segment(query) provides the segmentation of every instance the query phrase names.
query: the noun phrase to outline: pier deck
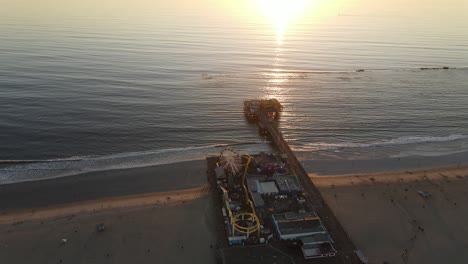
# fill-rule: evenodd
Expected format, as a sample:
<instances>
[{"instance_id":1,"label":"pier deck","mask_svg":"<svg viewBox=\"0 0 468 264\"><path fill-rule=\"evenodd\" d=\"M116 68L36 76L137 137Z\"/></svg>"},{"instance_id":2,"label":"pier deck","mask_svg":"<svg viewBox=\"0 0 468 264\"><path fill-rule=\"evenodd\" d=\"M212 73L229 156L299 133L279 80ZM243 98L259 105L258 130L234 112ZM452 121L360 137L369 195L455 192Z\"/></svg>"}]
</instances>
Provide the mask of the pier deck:
<instances>
[{"instance_id":1,"label":"pier deck","mask_svg":"<svg viewBox=\"0 0 468 264\"><path fill-rule=\"evenodd\" d=\"M273 142L279 151L279 152L287 155L289 165L300 182L306 192L311 197L307 201L314 209L320 217L334 240L338 253L335 258L317 260L310 263L362 263L356 256L355 251L357 249L330 208L324 200L315 186L310 179L307 173L287 143L282 134L279 130L277 120L270 119L266 113L262 112L259 115L258 121L259 125L269 133ZM331 260L333 262L327 262Z\"/></svg>"},{"instance_id":2,"label":"pier deck","mask_svg":"<svg viewBox=\"0 0 468 264\"><path fill-rule=\"evenodd\" d=\"M269 157L278 162L262 167L261 163L265 159L265 154L236 156L239 160L243 160L245 167L233 171L230 166L223 166L223 154L219 157L207 157L208 177L217 200L216 204L219 220L215 228L220 237L217 244L220 260L223 264L252 263L267 259L272 254L265 254L272 251L277 264L285 263L363 263L356 253L356 249L353 243L315 186L278 129L279 112L282 106L277 100L272 100L274 108L268 104L264 104L262 100L254 100L256 107L245 107L247 119L255 121L263 133L269 134L279 153ZM238 226L245 221L237 217L243 215L252 216L246 221L252 221L250 225ZM267 230L274 229L273 233L267 231L266 236L263 232L264 225ZM296 242L302 247L302 253L298 248ZM272 164L284 164L274 168ZM272 173L278 168L284 171ZM289 206L284 207L285 202L290 202ZM249 166L250 160L256 164ZM248 230L244 234L241 230Z\"/></svg>"}]
</instances>

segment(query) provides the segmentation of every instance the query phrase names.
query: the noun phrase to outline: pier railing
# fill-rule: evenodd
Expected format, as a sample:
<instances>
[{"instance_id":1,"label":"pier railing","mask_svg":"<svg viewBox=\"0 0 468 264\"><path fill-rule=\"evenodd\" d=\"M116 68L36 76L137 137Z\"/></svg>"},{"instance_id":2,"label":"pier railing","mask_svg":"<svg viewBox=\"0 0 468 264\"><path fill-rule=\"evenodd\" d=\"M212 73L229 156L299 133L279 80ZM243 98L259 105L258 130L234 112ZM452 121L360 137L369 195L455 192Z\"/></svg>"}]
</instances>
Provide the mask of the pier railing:
<instances>
[{"instance_id":1,"label":"pier railing","mask_svg":"<svg viewBox=\"0 0 468 264\"><path fill-rule=\"evenodd\" d=\"M314 208L322 207L323 201L319 192L315 186L311 181L307 173L287 143L282 134L279 130L277 124L277 120L270 120L267 113L261 112L260 111L258 121L262 127L268 131L271 136L274 143L277 147L281 153L286 154L288 158L289 165L291 169L297 177L307 194L311 196L308 200L311 207Z\"/></svg>"},{"instance_id":2,"label":"pier railing","mask_svg":"<svg viewBox=\"0 0 468 264\"><path fill-rule=\"evenodd\" d=\"M303 187L305 192L310 198L306 199L309 207L319 214L320 218L324 221L327 229L330 234L334 239L338 253L335 259L337 260L329 263L346 263L353 264L362 263L355 253L356 248L344 229L334 214L331 209L323 199L319 191L313 183L305 170L287 143L282 134L279 130L277 121L270 119L268 114L260 111L258 118L258 122L261 127L269 132L274 143L280 152L287 155L290 168L295 174Z\"/></svg>"}]
</instances>

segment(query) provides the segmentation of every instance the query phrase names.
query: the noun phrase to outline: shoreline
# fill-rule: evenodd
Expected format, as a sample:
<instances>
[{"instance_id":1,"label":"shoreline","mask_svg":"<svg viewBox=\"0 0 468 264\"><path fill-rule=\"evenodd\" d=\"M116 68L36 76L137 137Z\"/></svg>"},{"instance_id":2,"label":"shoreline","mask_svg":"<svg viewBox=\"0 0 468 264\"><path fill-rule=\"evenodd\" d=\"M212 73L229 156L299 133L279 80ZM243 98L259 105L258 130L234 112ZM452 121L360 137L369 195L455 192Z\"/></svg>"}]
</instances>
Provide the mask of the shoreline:
<instances>
[{"instance_id":1,"label":"shoreline","mask_svg":"<svg viewBox=\"0 0 468 264\"><path fill-rule=\"evenodd\" d=\"M169 164L131 169L121 169L86 173L70 176L57 178L0 185L0 212L13 209L45 207L50 206L106 198L141 194L145 193L164 192L175 191L200 187L206 184L206 160L198 160L173 164Z\"/></svg>"},{"instance_id":2,"label":"shoreline","mask_svg":"<svg viewBox=\"0 0 468 264\"><path fill-rule=\"evenodd\" d=\"M320 175L313 173L309 173L309 176L314 183L315 184L319 184L324 187L324 183L328 181L333 182L338 182L342 185L351 185L364 182L367 183L374 183L378 181L388 183L409 181L422 179L427 180L449 180L453 178L461 179L466 177L468 179L468 164L467 166L453 167L446 167L427 169L387 172L369 173L358 173L334 175Z\"/></svg>"},{"instance_id":3,"label":"shoreline","mask_svg":"<svg viewBox=\"0 0 468 264\"><path fill-rule=\"evenodd\" d=\"M71 216L78 214L85 214L97 212L103 212L121 209L141 209L152 206L167 206L176 205L207 196L209 192L209 186L206 182L194 188L176 189L165 191L143 192L127 195L121 195L117 194L109 196L105 196L94 199L79 199L74 201L63 203L56 203L38 206L3 207L0 211L0 225L26 221L33 221ZM430 180L449 180L455 178L461 178L468 177L468 166L460 167L447 167L431 169L425 169L409 171L386 172L380 173L363 173L332 175L320 175L313 173L308 173L311 180L319 189L332 186L346 186L363 184L386 183L395 183L407 181ZM332 185L327 186L331 181Z\"/></svg>"},{"instance_id":4,"label":"shoreline","mask_svg":"<svg viewBox=\"0 0 468 264\"><path fill-rule=\"evenodd\" d=\"M76 175L56 178L0 185L0 212L20 209L37 208L117 197L139 195L147 193L166 192L197 188L207 183L206 172L206 160L196 160L137 168L111 170L85 173ZM371 160L309 160L301 161L309 175L317 177L336 177L343 176L352 177L359 174L403 173L434 170L451 170L468 166L468 153L458 153L449 155L436 157L412 157Z\"/></svg>"},{"instance_id":5,"label":"shoreline","mask_svg":"<svg viewBox=\"0 0 468 264\"><path fill-rule=\"evenodd\" d=\"M6 250L0 250L0 258L17 263L29 263L22 253L26 250L42 263L58 262L62 259L77 263L73 258L85 259L87 263L100 263L112 259L117 263L128 263L135 255L141 263L151 263L155 258L153 254L163 255L173 263L187 263L196 258L201 263L216 263L215 251L221 243L213 226L216 225L214 201L206 181L206 160L179 164L162 165L138 169L108 171L101 175L94 174L75 177L70 177L11 185L6 196L0 185L0 204L10 204L0 210L0 243ZM308 174L311 179L355 245L368 259L370 263L441 263L448 258L462 264L468 257L462 249L468 246L465 239L467 231L464 224L468 219L468 205L464 202L468 197L468 166L451 167L379 173L361 173L334 175ZM63 187L76 184L74 191L86 192L76 200L66 202L56 199L62 196L71 198L69 189ZM106 231L100 233L95 230L97 223L105 223ZM28 190L34 190L33 197L39 199L32 204ZM431 196L422 197L420 190L426 191ZM59 244L62 238L67 238L66 246ZM102 186L95 183L108 183ZM8 196L12 200L4 200Z\"/></svg>"},{"instance_id":6,"label":"shoreline","mask_svg":"<svg viewBox=\"0 0 468 264\"><path fill-rule=\"evenodd\" d=\"M8 263L28 263L33 259L38 263L127 263L131 262L148 263L163 259L169 263L199 263L216 264L217 232L211 229L215 222L214 200L206 180L206 161L198 161L175 164L127 170L116 170L48 180L0 186L0 252L0 259ZM96 230L96 225L101 223L105 224L105 229L102 233Z\"/></svg>"},{"instance_id":7,"label":"shoreline","mask_svg":"<svg viewBox=\"0 0 468 264\"><path fill-rule=\"evenodd\" d=\"M468 166L468 151L436 156L420 156L420 155L400 157L393 157L373 159L300 159L300 161L307 172L319 175L343 175L359 173L372 173L399 172L409 170L418 170L442 168L446 168L458 166ZM130 168L108 169L96 171L82 172L70 175L39 179L35 180L31 179L14 182L10 182L0 183L0 192L2 186L13 185L20 185L37 182L60 181L68 181L63 179L69 178L74 180L79 177L85 178L90 177L105 177L112 173L121 178L123 174L130 173L141 175L150 173L153 170L164 167L169 168L176 166L186 167L186 166L193 167L195 163L204 164L205 159L193 160L167 163L147 166ZM189 170L184 173L190 173Z\"/></svg>"},{"instance_id":8,"label":"shoreline","mask_svg":"<svg viewBox=\"0 0 468 264\"><path fill-rule=\"evenodd\" d=\"M300 160L304 168L309 174L313 174L325 176L362 174L399 172L423 170L429 170L441 168L447 168L468 166L468 152L461 152L452 154L439 156L412 156L391 158L375 159L347 160Z\"/></svg>"}]
</instances>

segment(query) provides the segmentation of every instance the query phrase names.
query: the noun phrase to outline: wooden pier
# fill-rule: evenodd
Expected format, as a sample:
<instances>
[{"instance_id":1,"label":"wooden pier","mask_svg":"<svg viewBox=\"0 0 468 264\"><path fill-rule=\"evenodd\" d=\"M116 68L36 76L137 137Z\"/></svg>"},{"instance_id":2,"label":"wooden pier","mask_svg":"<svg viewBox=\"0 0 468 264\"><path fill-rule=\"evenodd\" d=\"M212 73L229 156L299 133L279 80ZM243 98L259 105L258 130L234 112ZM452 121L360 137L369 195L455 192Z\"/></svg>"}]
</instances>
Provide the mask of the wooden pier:
<instances>
[{"instance_id":1,"label":"wooden pier","mask_svg":"<svg viewBox=\"0 0 468 264\"><path fill-rule=\"evenodd\" d=\"M278 119L271 119L271 114L260 110L258 113L258 125L269 133L275 146L276 146L280 153L287 155L287 159L291 168L301 183L305 191L310 198L308 200L310 208L311 207L318 213L335 242L338 252L336 258L320 259L316 259L310 263L347 263L351 264L358 263L362 263L356 254L356 248L344 229L330 208L322 197L319 191L313 183L305 170L289 146L278 128Z\"/></svg>"},{"instance_id":2,"label":"wooden pier","mask_svg":"<svg viewBox=\"0 0 468 264\"><path fill-rule=\"evenodd\" d=\"M218 220L215 228L218 235L217 250L220 262L224 264L257 263L299 264L303 263L344 264L350 264L367 263L360 258L355 246L334 214L331 210L289 146L278 128L278 123L282 106L277 100L272 99L268 100L253 100L244 102L244 109L246 117L250 122L255 122L259 127L262 134L269 134L279 153L280 159L287 165L290 175L294 175L301 191L300 196L303 202L296 205L300 207L299 213L310 213L321 219L320 226L328 238L322 241L322 246L329 245L333 250L326 250L321 254L307 256L302 245L302 251L296 247L288 247L289 238L267 238L267 243L241 244L227 242L233 239L239 239L239 235L235 235L232 231L235 225L232 219L231 209L233 204L228 193L237 191L235 185L229 185L229 180L223 178L223 174L215 175L215 168L221 161L221 157L207 157L207 163L208 167L207 174L215 200L215 206ZM239 205L236 214L250 213L255 215L256 223L263 220L262 216L267 216L275 210L276 197L263 196L259 207L261 218L254 208L255 201L250 203L251 211L242 211ZM291 240L302 241L300 234L313 237L313 231L307 235L302 226L297 228L297 233L292 233ZM250 160L256 156L245 155L248 161L245 166L245 170L241 181L245 188L245 177L248 173ZM267 224L266 237L269 233L269 228L276 228L274 222L276 218L267 218L273 223ZM263 171L260 167L252 168L254 174ZM264 238L259 231L253 238ZM263 207L266 202L270 205L268 210ZM278 209L279 215L284 213L283 209ZM246 189L246 198L251 197L252 193L248 194ZM259 176L268 178L268 173L264 176Z\"/></svg>"}]
</instances>

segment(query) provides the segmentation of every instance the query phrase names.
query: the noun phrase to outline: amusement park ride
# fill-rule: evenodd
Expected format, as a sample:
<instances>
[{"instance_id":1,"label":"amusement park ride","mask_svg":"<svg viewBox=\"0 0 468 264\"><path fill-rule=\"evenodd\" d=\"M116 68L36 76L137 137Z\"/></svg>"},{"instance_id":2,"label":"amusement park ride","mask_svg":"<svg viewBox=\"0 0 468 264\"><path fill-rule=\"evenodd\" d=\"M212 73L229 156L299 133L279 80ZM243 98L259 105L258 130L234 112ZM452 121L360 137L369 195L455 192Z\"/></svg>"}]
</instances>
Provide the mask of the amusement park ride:
<instances>
[{"instance_id":1,"label":"amusement park ride","mask_svg":"<svg viewBox=\"0 0 468 264\"><path fill-rule=\"evenodd\" d=\"M279 155L262 153L258 155L241 155L230 149L226 149L221 152L215 170L217 184L222 194L222 209L229 246L265 244L281 241L286 245L301 247L305 259L334 256L337 252L333 245L333 241L319 218L306 202L307 196L303 191L295 175L290 175L286 159ZM305 245L303 241L309 241L309 244Z\"/></svg>"},{"instance_id":2,"label":"amusement park ride","mask_svg":"<svg viewBox=\"0 0 468 264\"><path fill-rule=\"evenodd\" d=\"M269 133L278 154L261 153L254 155L240 154L231 149L224 149L218 157L208 157L208 175L213 189L220 199L219 207L224 239L227 247L221 249L220 254L223 264L238 263L309 263L318 259L327 260L323 263L366 263L359 260L354 246L337 220L318 192L278 129L278 121L282 105L276 99L252 100L244 102L244 111L247 119L258 124L262 132ZM326 225L333 227L333 233L327 230ZM340 239L340 244L336 243L332 237ZM323 216L326 220L322 221Z\"/></svg>"}]
</instances>

